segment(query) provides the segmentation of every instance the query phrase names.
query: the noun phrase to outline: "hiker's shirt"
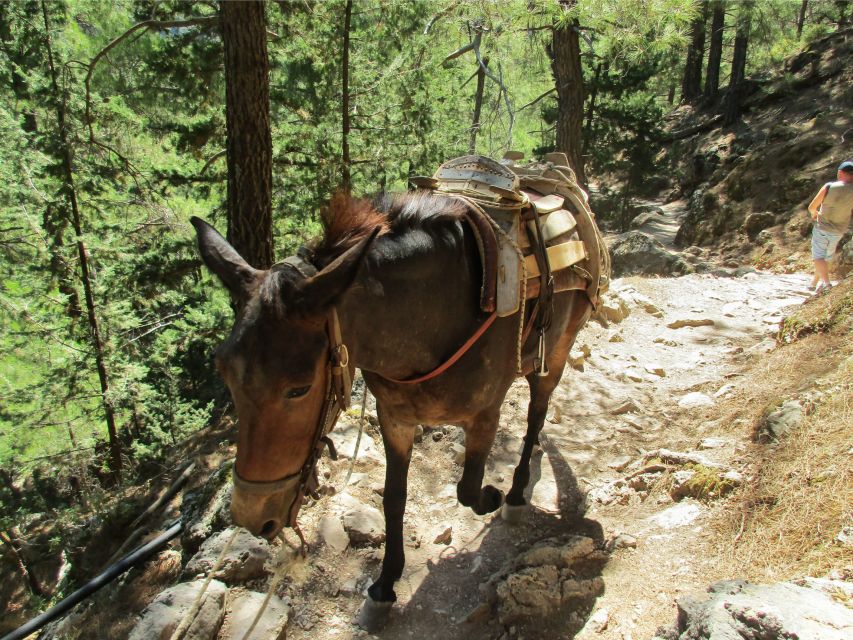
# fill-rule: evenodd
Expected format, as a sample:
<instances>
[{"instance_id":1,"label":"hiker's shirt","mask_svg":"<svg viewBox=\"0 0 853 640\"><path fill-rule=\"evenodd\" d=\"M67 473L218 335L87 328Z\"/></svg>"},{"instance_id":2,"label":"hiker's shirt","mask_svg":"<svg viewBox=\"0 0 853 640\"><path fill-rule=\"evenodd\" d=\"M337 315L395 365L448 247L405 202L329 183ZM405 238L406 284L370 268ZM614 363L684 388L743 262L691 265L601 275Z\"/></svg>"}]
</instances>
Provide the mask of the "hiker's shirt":
<instances>
[{"instance_id":1,"label":"hiker's shirt","mask_svg":"<svg viewBox=\"0 0 853 640\"><path fill-rule=\"evenodd\" d=\"M820 208L820 213L816 227L821 230L832 234L843 235L849 226L853 209L853 183L845 183L841 181L836 181L825 184L826 193Z\"/></svg>"}]
</instances>

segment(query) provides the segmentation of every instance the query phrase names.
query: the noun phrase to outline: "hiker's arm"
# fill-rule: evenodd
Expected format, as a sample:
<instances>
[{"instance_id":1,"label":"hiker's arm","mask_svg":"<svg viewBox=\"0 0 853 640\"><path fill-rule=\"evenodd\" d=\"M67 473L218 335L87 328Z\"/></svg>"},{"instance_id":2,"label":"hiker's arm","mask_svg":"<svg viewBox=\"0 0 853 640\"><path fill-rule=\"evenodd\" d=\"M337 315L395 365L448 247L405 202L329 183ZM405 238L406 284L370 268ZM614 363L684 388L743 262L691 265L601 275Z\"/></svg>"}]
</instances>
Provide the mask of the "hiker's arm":
<instances>
[{"instance_id":1,"label":"hiker's arm","mask_svg":"<svg viewBox=\"0 0 853 640\"><path fill-rule=\"evenodd\" d=\"M822 187L816 195L812 200L808 206L808 210L811 215L812 219L817 219L819 213L819 209L824 200L827 191L826 187Z\"/></svg>"}]
</instances>

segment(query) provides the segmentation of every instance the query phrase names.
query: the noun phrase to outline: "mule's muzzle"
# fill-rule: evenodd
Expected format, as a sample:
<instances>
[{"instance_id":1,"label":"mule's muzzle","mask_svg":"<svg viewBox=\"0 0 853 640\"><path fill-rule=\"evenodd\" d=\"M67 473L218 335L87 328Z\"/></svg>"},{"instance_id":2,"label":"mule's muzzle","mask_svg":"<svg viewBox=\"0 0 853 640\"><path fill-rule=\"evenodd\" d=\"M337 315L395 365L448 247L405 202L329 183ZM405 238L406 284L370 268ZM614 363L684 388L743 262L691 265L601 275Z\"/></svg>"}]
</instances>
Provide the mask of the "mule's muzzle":
<instances>
[{"instance_id":1,"label":"mule's muzzle","mask_svg":"<svg viewBox=\"0 0 853 640\"><path fill-rule=\"evenodd\" d=\"M231 502L231 511L234 523L245 528L255 535L271 540L286 526L290 525L290 515L294 510L295 504L299 499L300 473L277 481L267 482L246 481L238 476L235 469L231 474L234 485Z\"/></svg>"}]
</instances>

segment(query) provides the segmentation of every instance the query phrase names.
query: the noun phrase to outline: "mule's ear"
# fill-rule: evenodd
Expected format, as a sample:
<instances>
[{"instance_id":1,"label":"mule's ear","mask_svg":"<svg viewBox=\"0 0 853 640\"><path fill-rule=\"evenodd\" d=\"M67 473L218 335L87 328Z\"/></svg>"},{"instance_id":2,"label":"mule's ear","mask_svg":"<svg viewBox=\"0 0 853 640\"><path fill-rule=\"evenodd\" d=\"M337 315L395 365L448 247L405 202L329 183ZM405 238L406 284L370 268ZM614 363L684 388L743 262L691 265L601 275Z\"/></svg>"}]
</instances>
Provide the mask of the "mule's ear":
<instances>
[{"instance_id":1,"label":"mule's ear","mask_svg":"<svg viewBox=\"0 0 853 640\"><path fill-rule=\"evenodd\" d=\"M247 300L251 287L259 271L249 265L227 241L209 224L197 217L192 217L190 221L196 230L198 243L202 259L209 269L216 274L230 292L239 300Z\"/></svg>"},{"instance_id":2,"label":"mule's ear","mask_svg":"<svg viewBox=\"0 0 853 640\"><path fill-rule=\"evenodd\" d=\"M303 281L299 288L299 299L297 305L300 311L309 314L322 312L334 305L353 283L357 275L372 242L380 231L380 227L376 227L370 234L340 256L314 276Z\"/></svg>"}]
</instances>

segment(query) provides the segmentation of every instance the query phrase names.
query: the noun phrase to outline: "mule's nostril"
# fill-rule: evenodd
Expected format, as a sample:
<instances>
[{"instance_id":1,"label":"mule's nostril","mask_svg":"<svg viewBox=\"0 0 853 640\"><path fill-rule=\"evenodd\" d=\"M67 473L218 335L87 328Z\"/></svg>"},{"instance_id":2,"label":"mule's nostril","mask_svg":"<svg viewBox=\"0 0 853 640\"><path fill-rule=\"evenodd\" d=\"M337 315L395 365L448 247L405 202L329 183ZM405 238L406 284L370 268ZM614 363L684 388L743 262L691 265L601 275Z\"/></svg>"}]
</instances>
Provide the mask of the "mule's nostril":
<instances>
[{"instance_id":1,"label":"mule's nostril","mask_svg":"<svg viewBox=\"0 0 853 640\"><path fill-rule=\"evenodd\" d=\"M278 524L276 520L268 520L263 526L260 531L260 535L267 538L271 537L275 532L278 527Z\"/></svg>"}]
</instances>

